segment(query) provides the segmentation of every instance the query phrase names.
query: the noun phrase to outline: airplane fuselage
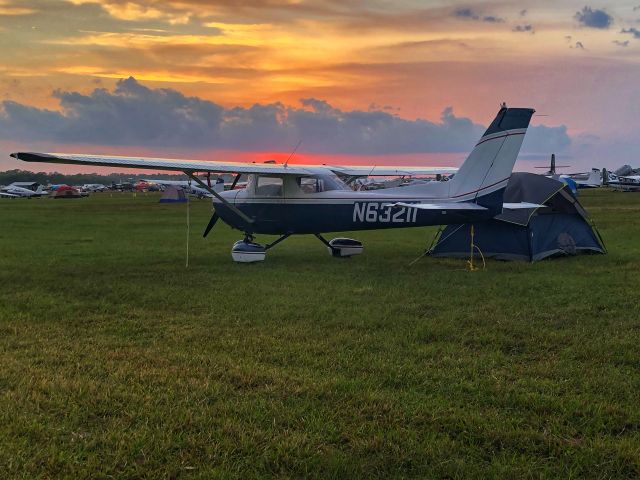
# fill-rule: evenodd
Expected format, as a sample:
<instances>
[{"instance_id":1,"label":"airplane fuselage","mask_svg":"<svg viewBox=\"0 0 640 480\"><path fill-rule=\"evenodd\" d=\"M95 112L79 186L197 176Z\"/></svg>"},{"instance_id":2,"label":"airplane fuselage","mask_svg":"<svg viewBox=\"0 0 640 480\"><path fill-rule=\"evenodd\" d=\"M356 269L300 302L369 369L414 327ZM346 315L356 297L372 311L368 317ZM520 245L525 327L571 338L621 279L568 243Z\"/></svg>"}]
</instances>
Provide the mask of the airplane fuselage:
<instances>
[{"instance_id":1,"label":"airplane fuselage","mask_svg":"<svg viewBox=\"0 0 640 480\"><path fill-rule=\"evenodd\" d=\"M391 207L395 202L414 203L426 203L438 201L438 199L414 195L401 188L378 192L341 190L312 194L301 197L264 198L244 195L242 190L223 192L223 197L254 221L249 226L234 212L221 202L214 200L215 211L224 222L237 229L255 234L307 234L378 229L415 227L463 223L489 220L501 212L502 189L482 198L486 201L495 197L495 208L471 212L465 211L447 210L445 202L443 210L422 210L404 207Z\"/></svg>"}]
</instances>

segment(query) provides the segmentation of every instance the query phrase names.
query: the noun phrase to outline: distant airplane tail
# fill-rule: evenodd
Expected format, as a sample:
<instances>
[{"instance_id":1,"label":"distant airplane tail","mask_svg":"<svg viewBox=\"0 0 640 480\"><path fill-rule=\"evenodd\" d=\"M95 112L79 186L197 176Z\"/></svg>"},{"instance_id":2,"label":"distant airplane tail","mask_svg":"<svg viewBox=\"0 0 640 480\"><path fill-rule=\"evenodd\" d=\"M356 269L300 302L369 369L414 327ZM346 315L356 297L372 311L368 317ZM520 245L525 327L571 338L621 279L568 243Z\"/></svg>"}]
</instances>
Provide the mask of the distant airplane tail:
<instances>
[{"instance_id":1,"label":"distant airplane tail","mask_svg":"<svg viewBox=\"0 0 640 480\"><path fill-rule=\"evenodd\" d=\"M598 186L602 184L603 182L603 175L601 178L601 174L600 170L596 169L592 169L588 176L586 184L589 186Z\"/></svg>"},{"instance_id":2,"label":"distant airplane tail","mask_svg":"<svg viewBox=\"0 0 640 480\"><path fill-rule=\"evenodd\" d=\"M510 177L528 127L535 110L527 108L509 108L503 106L487 130L449 183L449 196L460 201L474 201L478 204L487 207L500 207L502 203L502 195Z\"/></svg>"},{"instance_id":3,"label":"distant airplane tail","mask_svg":"<svg viewBox=\"0 0 640 480\"><path fill-rule=\"evenodd\" d=\"M42 194L43 192L43 186L41 185L39 185L35 192L37 194Z\"/></svg>"}]
</instances>

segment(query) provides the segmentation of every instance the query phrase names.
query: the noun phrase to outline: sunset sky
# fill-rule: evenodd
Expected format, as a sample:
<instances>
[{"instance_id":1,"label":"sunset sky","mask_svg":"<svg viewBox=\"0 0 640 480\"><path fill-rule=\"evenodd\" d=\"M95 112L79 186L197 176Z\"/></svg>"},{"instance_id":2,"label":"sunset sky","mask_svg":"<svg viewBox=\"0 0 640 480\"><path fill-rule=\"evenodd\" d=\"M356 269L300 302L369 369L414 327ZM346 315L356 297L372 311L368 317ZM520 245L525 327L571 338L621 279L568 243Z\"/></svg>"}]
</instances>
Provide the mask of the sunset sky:
<instances>
[{"instance_id":1,"label":"sunset sky","mask_svg":"<svg viewBox=\"0 0 640 480\"><path fill-rule=\"evenodd\" d=\"M301 141L295 162L458 165L504 101L511 106L532 107L538 110L516 168L523 170L545 163L552 152L573 171L640 163L640 0L590 3L582 1L494 1L490 2L301 0L182 0L167 2L151 0L0 0L0 171L14 168L60 170L64 167L31 165L8 158L8 152L19 150L128 154L219 160L248 160L283 159Z\"/></svg>"}]
</instances>

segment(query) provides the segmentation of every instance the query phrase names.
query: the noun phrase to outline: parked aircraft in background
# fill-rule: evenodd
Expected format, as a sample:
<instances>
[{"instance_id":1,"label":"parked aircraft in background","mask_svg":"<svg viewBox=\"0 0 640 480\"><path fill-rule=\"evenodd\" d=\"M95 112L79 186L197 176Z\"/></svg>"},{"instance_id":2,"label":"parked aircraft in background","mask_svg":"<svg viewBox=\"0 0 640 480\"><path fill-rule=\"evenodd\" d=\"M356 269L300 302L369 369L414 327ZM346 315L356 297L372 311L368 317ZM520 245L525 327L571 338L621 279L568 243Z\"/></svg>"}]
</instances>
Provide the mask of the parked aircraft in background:
<instances>
[{"instance_id":1,"label":"parked aircraft in background","mask_svg":"<svg viewBox=\"0 0 640 480\"><path fill-rule=\"evenodd\" d=\"M110 187L109 186L110 190L119 191L126 191L130 192L134 190L134 184L130 182L123 182L119 183L113 182L112 183Z\"/></svg>"},{"instance_id":2,"label":"parked aircraft in background","mask_svg":"<svg viewBox=\"0 0 640 480\"><path fill-rule=\"evenodd\" d=\"M107 190L109 188L103 184L85 184L81 187L83 191L94 192L102 192Z\"/></svg>"},{"instance_id":3,"label":"parked aircraft in background","mask_svg":"<svg viewBox=\"0 0 640 480\"><path fill-rule=\"evenodd\" d=\"M561 175L560 178L567 177L572 179L576 184L580 188L596 188L602 186L602 174L600 170L596 168L592 168L591 172L585 173L580 173L565 175Z\"/></svg>"},{"instance_id":4,"label":"parked aircraft in background","mask_svg":"<svg viewBox=\"0 0 640 480\"><path fill-rule=\"evenodd\" d=\"M640 176L631 170L631 174L625 175L619 175L609 172L605 169L603 169L603 183L617 190L626 191L640 191Z\"/></svg>"},{"instance_id":5,"label":"parked aircraft in background","mask_svg":"<svg viewBox=\"0 0 640 480\"><path fill-rule=\"evenodd\" d=\"M534 168L548 168L548 170L544 175L548 177L557 179L553 177L557 175L557 173L556 169L559 168L566 168L570 166L571 165L556 165L556 160L555 153L551 155L550 163L549 167L545 166L537 166Z\"/></svg>"},{"instance_id":6,"label":"parked aircraft in background","mask_svg":"<svg viewBox=\"0 0 640 480\"><path fill-rule=\"evenodd\" d=\"M24 198L41 197L49 194L43 190L43 186L36 182L15 182L0 189L0 196L19 198Z\"/></svg>"},{"instance_id":7,"label":"parked aircraft in background","mask_svg":"<svg viewBox=\"0 0 640 480\"><path fill-rule=\"evenodd\" d=\"M483 136L451 180L426 182L376 191L352 191L339 176L361 176L374 170L379 174L392 175L437 174L447 170L441 167L412 167L403 173L404 167L353 167L211 162L163 159L21 152L10 154L14 158L30 162L138 168L157 170L182 171L213 196L215 210L204 232L205 237L219 219L244 233L244 239L235 243L232 249L233 260L244 262L263 260L267 251L293 234L313 234L328 247L334 256L349 256L361 253L363 246L358 240L339 238L328 241L321 234L331 232L465 223L489 220L506 209L540 207L527 203L503 204L503 195L534 110L527 108L508 108L503 105ZM229 190L218 193L197 177L197 172L236 173L236 181L243 174L248 174L247 188L239 190ZM256 234L280 235L278 239L265 246L253 241Z\"/></svg>"},{"instance_id":8,"label":"parked aircraft in background","mask_svg":"<svg viewBox=\"0 0 640 480\"><path fill-rule=\"evenodd\" d=\"M556 165L556 161L555 154L552 153L549 167L543 166L537 166L534 168L548 168L548 171L544 175L548 177L559 181L563 181L573 187L572 183L574 183L576 188L594 188L602 186L602 178L600 170L596 168L592 168L591 172L583 173L560 174L556 173L558 168L566 168L571 165Z\"/></svg>"}]
</instances>

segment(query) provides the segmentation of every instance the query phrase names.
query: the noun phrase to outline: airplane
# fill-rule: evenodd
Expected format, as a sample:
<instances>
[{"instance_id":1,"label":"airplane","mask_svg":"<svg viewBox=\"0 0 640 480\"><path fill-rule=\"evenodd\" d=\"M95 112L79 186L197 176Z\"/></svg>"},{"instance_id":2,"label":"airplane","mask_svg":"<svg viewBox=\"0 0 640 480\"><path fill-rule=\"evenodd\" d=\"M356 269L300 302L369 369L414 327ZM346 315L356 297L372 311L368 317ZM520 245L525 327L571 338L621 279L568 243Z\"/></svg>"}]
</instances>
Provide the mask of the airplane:
<instances>
[{"instance_id":1,"label":"airplane","mask_svg":"<svg viewBox=\"0 0 640 480\"><path fill-rule=\"evenodd\" d=\"M603 170L602 174L603 176L603 184L611 187L617 190L624 191L640 191L640 175L617 175L604 169Z\"/></svg>"},{"instance_id":2,"label":"airplane","mask_svg":"<svg viewBox=\"0 0 640 480\"><path fill-rule=\"evenodd\" d=\"M565 175L561 175L560 178L567 177L572 179L576 184L578 188L596 188L602 186L602 182L601 171L596 168L592 168L590 172L586 173L577 173Z\"/></svg>"},{"instance_id":3,"label":"airplane","mask_svg":"<svg viewBox=\"0 0 640 480\"><path fill-rule=\"evenodd\" d=\"M15 182L0 189L0 196L11 198L25 198L40 197L48 195L48 193L43 191L43 186L35 182ZM35 188L36 184L38 188Z\"/></svg>"},{"instance_id":4,"label":"airplane","mask_svg":"<svg viewBox=\"0 0 640 480\"><path fill-rule=\"evenodd\" d=\"M552 154L551 157L550 161L549 170L543 175L550 177L552 177L557 175L556 169L559 168L566 168L570 166L571 165L556 165L556 159L555 154ZM545 166L536 166L533 168L548 168ZM553 178L556 179L558 178Z\"/></svg>"},{"instance_id":5,"label":"airplane","mask_svg":"<svg viewBox=\"0 0 640 480\"><path fill-rule=\"evenodd\" d=\"M599 169L593 168L590 172L586 173L558 174L556 171L557 168L566 168L570 165L556 165L556 161L555 154L552 154L548 171L544 175L555 180L562 181L569 179L575 183L576 188L596 188L602 185L601 173ZM537 166L534 168L548 168L545 166Z\"/></svg>"},{"instance_id":6,"label":"airplane","mask_svg":"<svg viewBox=\"0 0 640 480\"><path fill-rule=\"evenodd\" d=\"M112 183L109 189L115 191L125 192L130 192L134 190L134 184L130 182L125 182L117 183L113 180Z\"/></svg>"},{"instance_id":7,"label":"airplane","mask_svg":"<svg viewBox=\"0 0 640 480\"><path fill-rule=\"evenodd\" d=\"M85 184L80 188L84 191L93 192L102 192L107 190L107 187L103 184Z\"/></svg>"},{"instance_id":8,"label":"airplane","mask_svg":"<svg viewBox=\"0 0 640 480\"><path fill-rule=\"evenodd\" d=\"M205 238L219 219L244 234L244 239L237 241L232 248L232 259L238 262L252 262L265 260L266 252L292 235L312 234L318 238L335 257L349 257L363 252L363 244L355 239L337 238L327 241L322 234L332 232L454 224L489 221L504 209L535 208L539 206L527 203L503 203L503 195L534 110L529 108L508 108L503 104L488 128L452 179L445 181L433 181L375 191L355 191L348 187L337 172L348 175L360 175L372 167L353 167L247 163L203 162L185 160L50 153L18 152L10 154L14 158L29 162L137 168L184 172L196 183L213 195L214 212L203 234ZM197 172L236 173L235 182L244 174L248 174L247 187L240 190L233 189L218 193L199 178ZM411 167L415 174L440 174L447 168ZM280 235L274 242L264 245L255 242L255 234ZM376 167L380 172L401 171L404 167Z\"/></svg>"}]
</instances>

